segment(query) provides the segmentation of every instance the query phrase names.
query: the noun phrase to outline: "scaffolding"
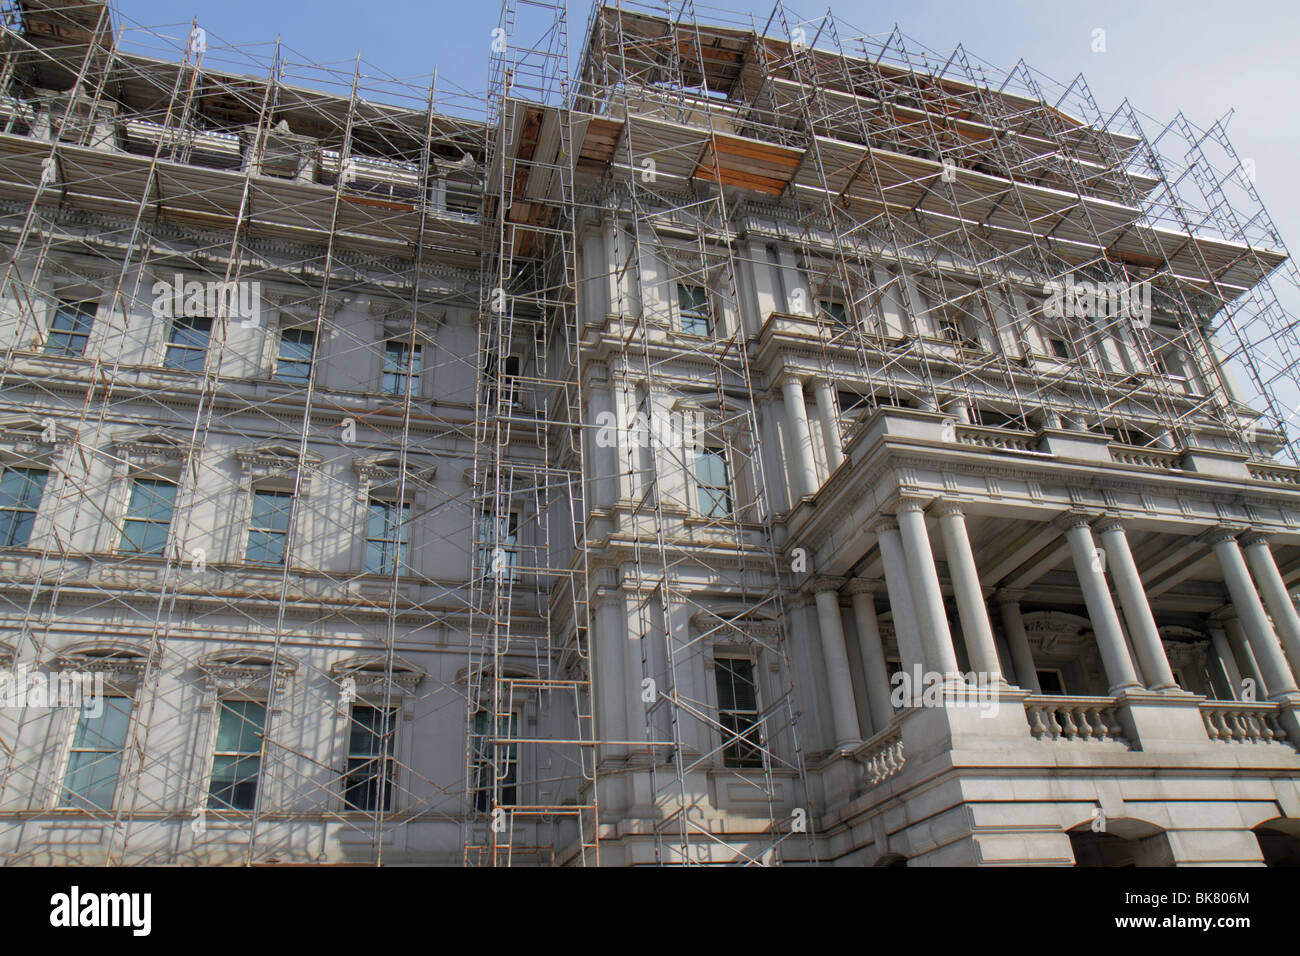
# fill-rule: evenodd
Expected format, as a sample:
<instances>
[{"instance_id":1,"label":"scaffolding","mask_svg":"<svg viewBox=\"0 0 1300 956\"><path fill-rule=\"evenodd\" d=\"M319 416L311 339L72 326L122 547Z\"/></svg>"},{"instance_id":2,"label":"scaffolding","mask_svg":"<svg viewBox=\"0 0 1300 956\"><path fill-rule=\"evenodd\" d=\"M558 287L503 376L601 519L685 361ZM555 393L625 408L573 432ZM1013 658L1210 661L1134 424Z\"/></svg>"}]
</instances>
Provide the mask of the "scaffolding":
<instances>
[{"instance_id":1,"label":"scaffolding","mask_svg":"<svg viewBox=\"0 0 1300 956\"><path fill-rule=\"evenodd\" d=\"M767 20L679 3L595 3L575 51L564 0L506 0L494 34L485 92L356 63L316 65L281 43L236 47L190 23L147 29L99 0L17 0L0 11L0 296L10 328L0 373L0 464L45 496L26 540L0 557L0 665L103 674L108 696L132 700L111 805L64 805L69 748L25 748L23 739L60 736L50 708L26 702L0 717L0 834L21 848L7 862L44 862L50 845L23 835L54 816L103 826L103 862L400 861L406 828L445 827L459 842L440 851L469 865L599 864L607 841L645 837L658 864L817 862L817 788L810 783L808 648L790 610L802 577L784 550L788 516L815 492L786 480L777 426L785 352L828 387L817 398L827 480L879 405L941 412L971 441L1010 445L1041 429L1093 430L1131 459L1169 468L1192 442L1243 457L1256 477L1299 484L1300 277L1221 121L1154 123L1126 102L1104 114L1081 76L1060 84L1025 65L998 70L961 48L938 54L899 32L870 36L830 14L805 19L778 1ZM710 686L718 646L761 663L747 707L723 708ZM456 763L431 774L408 727L453 728ZM1048 305L1097 305L1105 289L1149 290L1149 306L1061 316ZM622 833L607 792L644 818L645 831ZM189 756L220 749L230 786L213 791L213 764ZM256 286L262 314L241 312L238 291ZM348 741L322 760L323 737ZM724 812L711 794L742 793Z\"/></svg>"}]
</instances>

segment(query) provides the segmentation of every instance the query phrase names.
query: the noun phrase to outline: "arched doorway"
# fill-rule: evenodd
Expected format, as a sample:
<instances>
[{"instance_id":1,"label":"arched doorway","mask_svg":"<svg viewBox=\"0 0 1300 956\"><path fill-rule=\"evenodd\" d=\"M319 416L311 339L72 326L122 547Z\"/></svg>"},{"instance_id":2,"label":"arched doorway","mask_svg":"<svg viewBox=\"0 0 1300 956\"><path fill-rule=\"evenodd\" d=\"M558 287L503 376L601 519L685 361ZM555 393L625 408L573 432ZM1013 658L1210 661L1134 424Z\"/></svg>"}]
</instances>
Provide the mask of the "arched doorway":
<instances>
[{"instance_id":1,"label":"arched doorway","mask_svg":"<svg viewBox=\"0 0 1300 956\"><path fill-rule=\"evenodd\" d=\"M1080 867L1135 867L1170 866L1174 863L1166 834L1154 826L1137 821L1123 820L1109 822L1104 832L1095 832L1088 823L1068 831L1076 865Z\"/></svg>"},{"instance_id":2,"label":"arched doorway","mask_svg":"<svg viewBox=\"0 0 1300 956\"><path fill-rule=\"evenodd\" d=\"M1276 819L1257 826L1254 832L1264 858L1264 865L1271 867L1300 867L1300 821Z\"/></svg>"}]
</instances>

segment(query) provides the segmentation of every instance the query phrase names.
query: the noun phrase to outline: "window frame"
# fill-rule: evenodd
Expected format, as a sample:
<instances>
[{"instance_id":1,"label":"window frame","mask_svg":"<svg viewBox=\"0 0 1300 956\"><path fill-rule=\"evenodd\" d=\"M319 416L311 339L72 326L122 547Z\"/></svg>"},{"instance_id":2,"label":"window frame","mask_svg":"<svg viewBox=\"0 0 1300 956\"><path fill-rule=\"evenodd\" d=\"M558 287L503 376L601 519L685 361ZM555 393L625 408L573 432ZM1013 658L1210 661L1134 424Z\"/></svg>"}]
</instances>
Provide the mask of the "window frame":
<instances>
[{"instance_id":1,"label":"window frame","mask_svg":"<svg viewBox=\"0 0 1300 956\"><path fill-rule=\"evenodd\" d=\"M125 514L122 523L122 532L115 552L121 554L131 554L145 556L160 556L165 555L171 524L175 516L176 498L179 491L179 482L175 479L149 474L130 475ZM143 483L171 486L172 493L165 521L155 517L133 515L132 511L136 504L136 490ZM129 530L132 525L143 525L163 528L163 538L156 548L128 547L135 542Z\"/></svg>"},{"instance_id":2,"label":"window frame","mask_svg":"<svg viewBox=\"0 0 1300 956\"><path fill-rule=\"evenodd\" d=\"M275 363L272 373L272 380L291 385L305 385L309 383L316 359L318 342L315 328L298 324L281 326L278 330L275 355ZM285 358L286 339L290 336L307 336L309 341L307 358ZM289 366L303 366L305 370L303 376L284 374ZM303 343L297 342L298 347Z\"/></svg>"},{"instance_id":3,"label":"window frame","mask_svg":"<svg viewBox=\"0 0 1300 956\"><path fill-rule=\"evenodd\" d=\"M419 398L423 365L423 342L417 341L412 344L406 337L389 337L384 340L380 374L380 390L382 394L403 398L407 393L407 381L410 380L410 394L412 398ZM399 352L398 364L394 367L390 367L390 359L394 352L394 346Z\"/></svg>"},{"instance_id":4,"label":"window frame","mask_svg":"<svg viewBox=\"0 0 1300 956\"><path fill-rule=\"evenodd\" d=\"M683 334L706 339L712 337L715 323L710 291L707 286L677 281L678 330ZM705 331L701 332L691 327L702 322ZM697 292L702 295L699 299L693 294Z\"/></svg>"},{"instance_id":5,"label":"window frame","mask_svg":"<svg viewBox=\"0 0 1300 956\"><path fill-rule=\"evenodd\" d=\"M760 691L758 679L758 666L753 657L745 654L720 652L714 654L714 687L719 725L729 733L719 732L720 753L724 767L741 770L761 770L765 764L761 736L762 731ZM742 707L737 704L735 694L736 682L739 676L730 663L744 664L749 670L746 680L753 693L752 707ZM724 707L722 676L724 672L731 675L731 706ZM750 717L748 725L740 725L739 718ZM758 743L750 739L752 733L758 735Z\"/></svg>"},{"instance_id":6,"label":"window frame","mask_svg":"<svg viewBox=\"0 0 1300 956\"><path fill-rule=\"evenodd\" d=\"M85 357L87 345L97 317L99 303L93 300L58 299L55 305L42 349L42 354L57 357ZM64 330L57 327L60 317L70 313L75 317L72 327ZM79 340L80 346L79 350L69 351L68 344L75 339ZM61 347L55 348L56 335L65 343ZM86 320L83 329L77 319Z\"/></svg>"},{"instance_id":7,"label":"window frame","mask_svg":"<svg viewBox=\"0 0 1300 956\"><path fill-rule=\"evenodd\" d=\"M61 774L55 793L55 804L56 809L89 812L107 812L113 809L120 785L123 761L130 738L133 719L135 714L135 701L131 695L120 693L104 695L101 699L107 712L110 701L125 701L121 731L121 743L115 748L85 746L77 744L86 722L89 718L83 707L77 708L78 713L71 722L71 731ZM81 768L74 765L79 763L78 756L84 754L116 755L116 766L113 773L113 785L105 805L98 805L69 786L71 776ZM93 766L103 760L102 756L87 765Z\"/></svg>"},{"instance_id":8,"label":"window frame","mask_svg":"<svg viewBox=\"0 0 1300 956\"><path fill-rule=\"evenodd\" d=\"M388 575L393 573L395 564L400 575L410 571L409 556L411 521L411 503L372 495L367 498L366 513L366 522L363 552L363 571L368 574ZM384 537L373 537L373 521L375 517L373 509L378 506L385 507ZM379 544L382 557L379 567L372 567L370 559L373 544ZM400 526L394 524L393 517L401 514ZM395 545L396 553L395 562L392 550ZM396 537L399 529L401 537Z\"/></svg>"},{"instance_id":9,"label":"window frame","mask_svg":"<svg viewBox=\"0 0 1300 956\"><path fill-rule=\"evenodd\" d=\"M284 489L256 486L250 489L249 512L243 559L244 563L267 567L284 567L288 557L289 532L291 527L293 503L293 492ZM259 520L258 511L258 501L261 496L272 496L277 499L286 499L286 508L273 510L270 515L283 514L284 528L261 527L254 523ZM273 540L272 536L278 536L283 545L278 560L252 557L255 535L259 535L264 544Z\"/></svg>"},{"instance_id":10,"label":"window frame","mask_svg":"<svg viewBox=\"0 0 1300 956\"><path fill-rule=\"evenodd\" d=\"M196 316L181 315L173 317L169 323L167 341L165 345L162 364L164 368L177 371L202 372L206 370L214 321L212 317L204 315ZM203 331L203 343L202 347L177 342L177 333L183 330L196 331L195 323L206 323L206 327ZM186 364L186 360L192 358L196 353L200 357L196 367ZM180 364L173 364L173 356L178 353L182 356Z\"/></svg>"},{"instance_id":11,"label":"window frame","mask_svg":"<svg viewBox=\"0 0 1300 956\"><path fill-rule=\"evenodd\" d=\"M50 474L50 469L5 464L0 466L0 548L28 548ZM34 501L29 503L25 498L15 498L13 504L6 503L4 488L4 482L11 473L24 474L39 473L41 477ZM21 543L15 540L15 531L23 526L21 518L10 518L9 515L29 515L26 524L26 534ZM19 479L23 481L22 488L24 492L33 486L30 480Z\"/></svg>"},{"instance_id":12,"label":"window frame","mask_svg":"<svg viewBox=\"0 0 1300 956\"><path fill-rule=\"evenodd\" d=\"M727 449L723 446L704 446L696 453L692 473L695 484L697 511L702 517L713 520L727 520L736 518L733 481ZM706 457L720 461L722 469L722 484L707 483L702 479L700 471L702 462ZM710 496L711 504L709 508L705 507L705 495ZM718 513L716 509L720 503L725 509L725 513ZM716 493L721 490L721 502Z\"/></svg>"},{"instance_id":13,"label":"window frame","mask_svg":"<svg viewBox=\"0 0 1300 956\"><path fill-rule=\"evenodd\" d=\"M203 810L212 810L220 812L249 812L256 804L257 797L262 784L262 755L267 713L266 702L248 697L229 696L216 698L217 716L213 733L210 764L208 770L208 784L202 806ZM248 706L258 707L261 711L260 724L256 724L253 733L258 743L256 750L220 750L222 725L227 715L236 713L232 705L244 705L244 710L240 712L238 719L251 724L246 715ZM222 801L217 786L218 765L220 758L234 758L230 766L237 771L243 761L252 761L253 771L251 776L232 774L230 786L225 788L233 799ZM234 802L235 790L241 783L252 782L250 806L237 806ZM240 726L236 744L243 744L244 727Z\"/></svg>"},{"instance_id":14,"label":"window frame","mask_svg":"<svg viewBox=\"0 0 1300 956\"><path fill-rule=\"evenodd\" d=\"M491 803L495 782L495 764L482 742L487 736L488 710L479 710L473 715L474 727L471 739L474 767L474 810L479 813L489 813L493 808ZM519 743L507 744L504 762L506 770L502 784L502 807L519 806L521 786L519 778L520 762ZM517 740L521 737L519 729L523 722L523 712L519 707L510 712L506 736Z\"/></svg>"},{"instance_id":15,"label":"window frame","mask_svg":"<svg viewBox=\"0 0 1300 956\"><path fill-rule=\"evenodd\" d=\"M360 698L352 702L348 712L346 753L340 783L344 812L389 813L393 810L398 782L397 729L402 717L402 704L396 700L389 703L386 732L376 733L373 727L365 728L375 740L373 753L358 753L354 748L354 733L358 724L356 717L358 708L370 710L382 718L383 708L381 704ZM381 758L386 762L387 783L383 790L385 799L382 809L378 807L378 781L382 778L376 765ZM359 788L363 788L367 806L352 802L350 795ZM383 755L383 740L386 736L388 741L387 755Z\"/></svg>"}]
</instances>

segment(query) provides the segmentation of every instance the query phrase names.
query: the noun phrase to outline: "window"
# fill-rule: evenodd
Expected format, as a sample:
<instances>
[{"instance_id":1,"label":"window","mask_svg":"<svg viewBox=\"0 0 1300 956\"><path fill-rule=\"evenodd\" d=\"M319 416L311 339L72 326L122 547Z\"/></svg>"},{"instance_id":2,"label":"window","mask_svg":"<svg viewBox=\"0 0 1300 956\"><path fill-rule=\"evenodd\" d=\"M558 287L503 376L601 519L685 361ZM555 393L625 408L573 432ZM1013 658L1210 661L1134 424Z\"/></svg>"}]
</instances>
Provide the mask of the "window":
<instances>
[{"instance_id":1,"label":"window","mask_svg":"<svg viewBox=\"0 0 1300 956\"><path fill-rule=\"evenodd\" d=\"M288 492L255 490L250 520L248 541L245 558L250 563L276 565L283 564L285 560L291 507L293 495Z\"/></svg>"},{"instance_id":2,"label":"window","mask_svg":"<svg viewBox=\"0 0 1300 956\"><path fill-rule=\"evenodd\" d=\"M400 340L390 340L385 343L385 352L381 383L381 391L386 394L399 395L406 395L409 379L411 395L416 396L419 392L419 380L421 365L422 346L417 344L412 348L408 342Z\"/></svg>"},{"instance_id":3,"label":"window","mask_svg":"<svg viewBox=\"0 0 1300 956\"><path fill-rule=\"evenodd\" d=\"M705 448L696 455L695 471L697 486L697 498L699 510L702 515L712 518L726 518L732 516L732 506L726 457L723 448Z\"/></svg>"},{"instance_id":4,"label":"window","mask_svg":"<svg viewBox=\"0 0 1300 956\"><path fill-rule=\"evenodd\" d=\"M846 307L841 301L823 300L818 302L819 316L825 321L833 325L842 326L848 326L848 321Z\"/></svg>"},{"instance_id":5,"label":"window","mask_svg":"<svg viewBox=\"0 0 1300 956\"><path fill-rule=\"evenodd\" d=\"M497 518L497 526L494 530L492 515L485 513L480 517L480 541L484 543L480 550L480 567L485 578L499 572L506 580L517 580L516 572L519 516L516 511ZM497 553L492 553L493 548L497 549Z\"/></svg>"},{"instance_id":6,"label":"window","mask_svg":"<svg viewBox=\"0 0 1300 956\"><path fill-rule=\"evenodd\" d=\"M719 722L724 729L722 754L725 766L736 768L761 768L763 764L753 663L749 660L737 658L716 658L715 663L715 676L718 699Z\"/></svg>"},{"instance_id":7,"label":"window","mask_svg":"<svg viewBox=\"0 0 1300 956\"><path fill-rule=\"evenodd\" d=\"M265 722L265 707L262 703L240 700L221 700L219 720L207 806L212 809L252 810L255 802L260 768L262 736Z\"/></svg>"},{"instance_id":8,"label":"window","mask_svg":"<svg viewBox=\"0 0 1300 956\"><path fill-rule=\"evenodd\" d=\"M277 381L306 384L309 380L315 341L315 331L307 328L286 328L281 331L278 361L274 376Z\"/></svg>"},{"instance_id":9,"label":"window","mask_svg":"<svg viewBox=\"0 0 1300 956\"><path fill-rule=\"evenodd\" d=\"M132 700L121 696L102 698L102 712L97 716L90 716L83 708L75 732L59 801L61 807L105 811L111 808L125 746Z\"/></svg>"},{"instance_id":10,"label":"window","mask_svg":"<svg viewBox=\"0 0 1300 956\"><path fill-rule=\"evenodd\" d=\"M398 507L397 503L372 499L369 503L365 561L366 573L392 573L396 564L403 572L406 568L406 553L409 535L410 504L404 504Z\"/></svg>"},{"instance_id":11,"label":"window","mask_svg":"<svg viewBox=\"0 0 1300 956\"><path fill-rule=\"evenodd\" d=\"M132 483L131 493L120 551L143 554L160 555L164 551L177 489L176 483L168 480L151 478L135 478Z\"/></svg>"},{"instance_id":12,"label":"window","mask_svg":"<svg viewBox=\"0 0 1300 956\"><path fill-rule=\"evenodd\" d=\"M683 333L704 337L708 337L711 330L711 313L708 300L708 291L703 287L680 284L677 287L680 316L680 328Z\"/></svg>"},{"instance_id":13,"label":"window","mask_svg":"<svg viewBox=\"0 0 1300 956\"><path fill-rule=\"evenodd\" d=\"M87 341L97 309L97 304L93 302L70 303L64 302L58 305L44 348L44 354L59 356L84 356Z\"/></svg>"},{"instance_id":14,"label":"window","mask_svg":"<svg viewBox=\"0 0 1300 956\"><path fill-rule=\"evenodd\" d=\"M381 708L358 703L352 706L347 762L344 780L344 800L347 809L373 812L380 809L381 778L379 770L381 759L386 767L386 781L383 786L382 811L391 810L392 794L396 784L396 760L394 754L394 737L396 726L397 708L389 709L386 716Z\"/></svg>"},{"instance_id":15,"label":"window","mask_svg":"<svg viewBox=\"0 0 1300 956\"><path fill-rule=\"evenodd\" d=\"M1058 669L1036 669L1036 674L1041 691L1045 695L1064 695L1066 691L1063 673Z\"/></svg>"},{"instance_id":16,"label":"window","mask_svg":"<svg viewBox=\"0 0 1300 956\"><path fill-rule=\"evenodd\" d=\"M212 326L212 318L181 316L174 319L171 326L168 343L164 359L164 366L172 369L203 372Z\"/></svg>"},{"instance_id":17,"label":"window","mask_svg":"<svg viewBox=\"0 0 1300 956\"><path fill-rule=\"evenodd\" d=\"M1054 337L1048 338L1053 355L1058 359L1063 360L1068 360L1070 356L1068 345L1065 340Z\"/></svg>"},{"instance_id":18,"label":"window","mask_svg":"<svg viewBox=\"0 0 1300 956\"><path fill-rule=\"evenodd\" d=\"M517 784L518 746L515 742L494 744L489 741L491 724L490 715L484 710L475 715L473 742L476 768L475 810L483 814L493 809L494 783L500 779L500 806L512 806L518 802ZM518 737L518 715L512 712L508 718L501 718L499 735L514 740Z\"/></svg>"},{"instance_id":19,"label":"window","mask_svg":"<svg viewBox=\"0 0 1300 956\"><path fill-rule=\"evenodd\" d=\"M5 468L0 478L0 547L24 547L28 545L36 513L48 473L44 470L24 468Z\"/></svg>"}]
</instances>

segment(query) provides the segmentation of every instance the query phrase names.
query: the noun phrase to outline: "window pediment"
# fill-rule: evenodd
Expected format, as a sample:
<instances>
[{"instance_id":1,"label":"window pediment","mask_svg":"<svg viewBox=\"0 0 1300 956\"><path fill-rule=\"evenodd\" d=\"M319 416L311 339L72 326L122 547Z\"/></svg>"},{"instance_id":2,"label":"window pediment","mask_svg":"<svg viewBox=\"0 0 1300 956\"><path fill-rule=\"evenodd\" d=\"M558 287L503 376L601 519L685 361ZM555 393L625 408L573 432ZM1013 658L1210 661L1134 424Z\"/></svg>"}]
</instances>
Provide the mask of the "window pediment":
<instances>
[{"instance_id":1,"label":"window pediment","mask_svg":"<svg viewBox=\"0 0 1300 956\"><path fill-rule=\"evenodd\" d=\"M210 688L220 695L239 692L254 694L266 693L270 688L272 660L270 655L262 651L236 652L227 651L208 655L199 662L199 668L207 676ZM281 654L275 667L276 675L275 687L277 692L284 691L289 678L297 671L297 662Z\"/></svg>"},{"instance_id":2,"label":"window pediment","mask_svg":"<svg viewBox=\"0 0 1300 956\"><path fill-rule=\"evenodd\" d=\"M383 694L388 683L390 693L413 692L427 674L423 669L401 658L394 657L390 679L385 656L357 657L335 663L330 668L330 676L343 687L350 687L354 694L371 696Z\"/></svg>"},{"instance_id":3,"label":"window pediment","mask_svg":"<svg viewBox=\"0 0 1300 956\"><path fill-rule=\"evenodd\" d=\"M136 468L146 469L165 468L176 468L188 455L188 444L177 437L161 432L145 432L114 439L113 444L114 450L120 458Z\"/></svg>"},{"instance_id":4,"label":"window pediment","mask_svg":"<svg viewBox=\"0 0 1300 956\"><path fill-rule=\"evenodd\" d=\"M137 645L120 642L82 642L63 649L56 657L56 663L59 669L112 675L116 681L137 680L143 675L148 663L147 651Z\"/></svg>"},{"instance_id":5,"label":"window pediment","mask_svg":"<svg viewBox=\"0 0 1300 956\"><path fill-rule=\"evenodd\" d=\"M299 447L283 443L267 443L238 449L234 453L240 465L242 474L242 484L246 487L261 483L292 483L299 461ZM308 494L310 483L324 460L320 455L309 452L302 458L303 472L300 491L303 495Z\"/></svg>"}]
</instances>

